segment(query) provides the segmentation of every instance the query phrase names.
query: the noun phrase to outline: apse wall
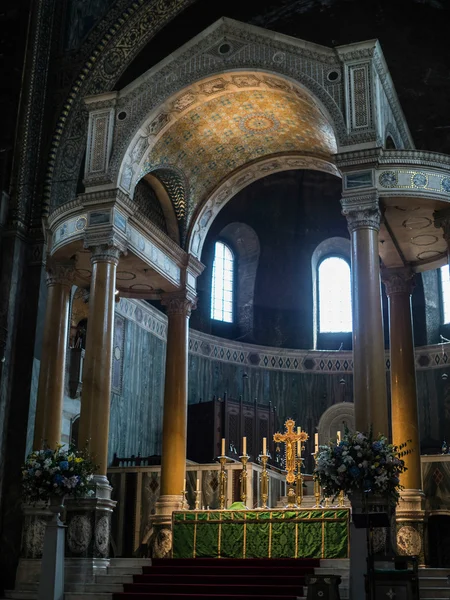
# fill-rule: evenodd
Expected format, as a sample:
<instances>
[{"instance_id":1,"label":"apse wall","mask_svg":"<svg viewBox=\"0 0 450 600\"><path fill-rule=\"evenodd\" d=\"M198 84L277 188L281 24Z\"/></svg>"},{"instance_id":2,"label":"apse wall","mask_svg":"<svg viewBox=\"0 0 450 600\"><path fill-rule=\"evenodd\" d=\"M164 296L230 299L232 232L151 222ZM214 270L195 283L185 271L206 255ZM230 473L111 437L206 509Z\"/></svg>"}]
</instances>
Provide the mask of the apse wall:
<instances>
[{"instance_id":1,"label":"apse wall","mask_svg":"<svg viewBox=\"0 0 450 600\"><path fill-rule=\"evenodd\" d=\"M189 403L207 402L214 396L222 398L225 391L231 397L238 398L241 394L245 402L272 403L277 409L279 427L287 417L294 417L310 434L314 433L321 415L328 407L339 402L352 402L352 352L293 350L247 344L228 340L191 330L189 342L189 378L188 391ZM116 324L114 340L113 385L110 426L109 457L111 462L114 453L122 456L160 454L167 322L165 315L146 302L122 299L116 306ZM437 451L450 428L450 370L447 366L450 359L445 346L436 345L416 348L416 360L422 453ZM67 399L64 411L67 420L71 409L77 401ZM389 369L389 353L385 358ZM307 454L313 449L307 446Z\"/></svg>"}]
</instances>

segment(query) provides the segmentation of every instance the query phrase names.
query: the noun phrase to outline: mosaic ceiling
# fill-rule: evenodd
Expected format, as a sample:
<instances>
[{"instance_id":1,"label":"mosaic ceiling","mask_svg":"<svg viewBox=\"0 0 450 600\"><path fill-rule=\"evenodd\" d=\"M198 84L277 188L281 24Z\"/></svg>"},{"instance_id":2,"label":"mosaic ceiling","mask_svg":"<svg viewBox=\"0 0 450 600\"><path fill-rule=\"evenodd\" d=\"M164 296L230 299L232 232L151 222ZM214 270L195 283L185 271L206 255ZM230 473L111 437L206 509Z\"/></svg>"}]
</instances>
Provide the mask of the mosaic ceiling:
<instances>
[{"instance_id":1,"label":"mosaic ceiling","mask_svg":"<svg viewBox=\"0 0 450 600\"><path fill-rule=\"evenodd\" d=\"M184 172L188 187L188 200L187 213L189 217L197 205L210 194L215 187L237 169L253 161L277 154L293 152L317 157L328 158L336 152L336 142L332 127L316 106L290 91L255 89L223 94L194 107L175 122L157 141L141 170L141 176L159 167L172 165Z\"/></svg>"}]
</instances>

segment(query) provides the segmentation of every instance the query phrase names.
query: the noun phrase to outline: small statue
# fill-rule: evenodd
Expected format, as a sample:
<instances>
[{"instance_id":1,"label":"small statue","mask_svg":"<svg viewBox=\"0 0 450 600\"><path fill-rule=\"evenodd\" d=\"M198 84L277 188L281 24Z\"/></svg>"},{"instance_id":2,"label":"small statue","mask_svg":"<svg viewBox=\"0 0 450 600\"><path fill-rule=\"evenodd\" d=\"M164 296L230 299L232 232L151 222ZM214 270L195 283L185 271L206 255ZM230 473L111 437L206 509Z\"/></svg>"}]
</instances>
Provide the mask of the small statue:
<instances>
[{"instance_id":1,"label":"small statue","mask_svg":"<svg viewBox=\"0 0 450 600\"><path fill-rule=\"evenodd\" d=\"M444 440L441 447L441 453L444 454L448 454L448 446L445 440Z\"/></svg>"}]
</instances>

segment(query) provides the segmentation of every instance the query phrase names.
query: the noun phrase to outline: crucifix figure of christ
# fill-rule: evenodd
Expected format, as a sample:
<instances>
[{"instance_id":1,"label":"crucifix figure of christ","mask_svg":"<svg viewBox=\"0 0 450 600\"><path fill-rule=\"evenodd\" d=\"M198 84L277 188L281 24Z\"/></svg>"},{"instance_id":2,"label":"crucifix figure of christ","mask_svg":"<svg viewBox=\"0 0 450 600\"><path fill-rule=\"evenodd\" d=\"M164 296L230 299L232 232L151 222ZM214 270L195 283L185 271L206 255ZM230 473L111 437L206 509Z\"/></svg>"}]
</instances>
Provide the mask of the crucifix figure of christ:
<instances>
[{"instance_id":1,"label":"crucifix figure of christ","mask_svg":"<svg viewBox=\"0 0 450 600\"><path fill-rule=\"evenodd\" d=\"M280 433L275 433L273 437L274 441L278 443L286 443L286 470L287 472L286 481L290 484L294 483L295 479L296 462L297 446L299 446L300 450L298 458L302 457L301 456L302 443L306 441L309 437L307 433L301 430L296 432L294 431L295 425L295 421L291 419L288 419L285 424L286 431L284 434Z\"/></svg>"}]
</instances>

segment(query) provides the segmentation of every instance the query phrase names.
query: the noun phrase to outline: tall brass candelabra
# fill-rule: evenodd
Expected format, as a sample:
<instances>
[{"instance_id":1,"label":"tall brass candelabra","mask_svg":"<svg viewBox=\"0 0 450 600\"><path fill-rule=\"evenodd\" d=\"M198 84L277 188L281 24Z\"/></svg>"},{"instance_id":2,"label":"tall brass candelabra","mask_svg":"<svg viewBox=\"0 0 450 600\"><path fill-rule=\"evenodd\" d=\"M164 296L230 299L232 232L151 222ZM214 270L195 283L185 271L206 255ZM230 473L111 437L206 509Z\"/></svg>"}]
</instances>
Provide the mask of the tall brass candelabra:
<instances>
[{"instance_id":1,"label":"tall brass candelabra","mask_svg":"<svg viewBox=\"0 0 450 600\"><path fill-rule=\"evenodd\" d=\"M301 472L303 461L302 457L297 457L296 462L297 469L296 480L296 502L298 507L300 507L302 503L303 499L303 477Z\"/></svg>"},{"instance_id":2,"label":"tall brass candelabra","mask_svg":"<svg viewBox=\"0 0 450 600\"><path fill-rule=\"evenodd\" d=\"M314 489L315 503L314 508L322 508L322 506L320 502L321 494L321 489L319 481L315 478L314 481ZM317 452L313 454L315 462L317 465L318 452Z\"/></svg>"},{"instance_id":3,"label":"tall brass candelabra","mask_svg":"<svg viewBox=\"0 0 450 600\"><path fill-rule=\"evenodd\" d=\"M242 463L242 470L240 475L241 493L241 500L245 506L248 494L248 493L247 464L249 457L248 455L239 456Z\"/></svg>"},{"instance_id":4,"label":"tall brass candelabra","mask_svg":"<svg viewBox=\"0 0 450 600\"><path fill-rule=\"evenodd\" d=\"M219 457L220 464L219 485L219 496L220 510L224 510L225 508L227 496L227 474L225 469L225 465L228 458L224 455Z\"/></svg>"},{"instance_id":5,"label":"tall brass candelabra","mask_svg":"<svg viewBox=\"0 0 450 600\"><path fill-rule=\"evenodd\" d=\"M262 471L260 477L260 484L261 498L262 508L268 508L267 504L269 495L269 476L267 470L267 463L269 456L265 454L261 454L260 458L262 465Z\"/></svg>"}]
</instances>

